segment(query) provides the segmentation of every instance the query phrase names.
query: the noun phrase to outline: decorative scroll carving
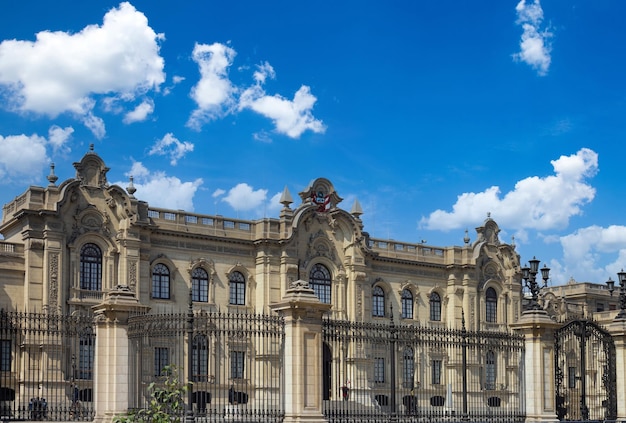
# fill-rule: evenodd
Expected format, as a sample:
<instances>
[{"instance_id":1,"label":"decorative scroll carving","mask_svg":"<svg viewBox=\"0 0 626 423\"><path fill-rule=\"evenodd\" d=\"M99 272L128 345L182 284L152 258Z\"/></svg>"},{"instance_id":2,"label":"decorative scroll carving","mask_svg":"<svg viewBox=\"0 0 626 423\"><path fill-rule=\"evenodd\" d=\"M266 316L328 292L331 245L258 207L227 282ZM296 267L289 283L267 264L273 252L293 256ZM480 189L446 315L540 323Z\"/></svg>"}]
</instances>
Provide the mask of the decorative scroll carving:
<instances>
[{"instance_id":1,"label":"decorative scroll carving","mask_svg":"<svg viewBox=\"0 0 626 423\"><path fill-rule=\"evenodd\" d=\"M59 286L58 288L59 278L59 253L52 253L49 257L49 273L50 277L49 281L48 302L49 309L52 311L56 311L58 306L58 294Z\"/></svg>"},{"instance_id":2,"label":"decorative scroll carving","mask_svg":"<svg viewBox=\"0 0 626 423\"><path fill-rule=\"evenodd\" d=\"M130 288L134 291L137 283L137 262L135 261L131 261L129 262L128 273L128 284Z\"/></svg>"}]
</instances>

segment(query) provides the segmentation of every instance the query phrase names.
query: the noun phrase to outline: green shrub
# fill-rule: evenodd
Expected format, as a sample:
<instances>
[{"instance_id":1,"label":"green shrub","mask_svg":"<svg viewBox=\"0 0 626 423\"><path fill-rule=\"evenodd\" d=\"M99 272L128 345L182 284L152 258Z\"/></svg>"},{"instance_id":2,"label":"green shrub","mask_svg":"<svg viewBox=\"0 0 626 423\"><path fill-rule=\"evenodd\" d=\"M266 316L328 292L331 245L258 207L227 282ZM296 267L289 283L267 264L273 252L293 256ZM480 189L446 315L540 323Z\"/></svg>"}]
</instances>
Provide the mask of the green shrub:
<instances>
[{"instance_id":1,"label":"green shrub","mask_svg":"<svg viewBox=\"0 0 626 423\"><path fill-rule=\"evenodd\" d=\"M178 370L173 366L166 366L162 372L164 378L162 382L152 382L147 389L150 394L150 401L147 408L132 411L114 418L114 423L137 423L141 422L152 423L181 423L185 408L184 398L187 391L188 387L182 383L178 377Z\"/></svg>"}]
</instances>

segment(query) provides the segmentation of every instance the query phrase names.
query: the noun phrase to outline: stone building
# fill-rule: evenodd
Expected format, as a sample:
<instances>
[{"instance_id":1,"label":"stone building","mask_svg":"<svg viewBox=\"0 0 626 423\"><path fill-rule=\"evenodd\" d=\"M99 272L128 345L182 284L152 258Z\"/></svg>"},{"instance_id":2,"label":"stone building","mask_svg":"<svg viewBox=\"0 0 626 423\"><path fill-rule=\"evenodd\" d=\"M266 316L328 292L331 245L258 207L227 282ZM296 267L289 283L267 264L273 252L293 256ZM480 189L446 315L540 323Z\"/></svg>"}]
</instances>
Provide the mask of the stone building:
<instances>
[{"instance_id":1,"label":"stone building","mask_svg":"<svg viewBox=\"0 0 626 423\"><path fill-rule=\"evenodd\" d=\"M193 393L199 412L224 414L244 404L256 407L273 402L284 404L283 417L294 422L324 400L327 414L339 413L338 397L349 388L348 403L395 411L396 394L402 411L443 418L476 405L483 415L523 418L524 373L531 365L550 368L549 338L537 337L536 314L523 316L522 269L514 246L500 241L498 224L489 217L477 227L474 241L466 231L462 245L443 247L378 238L365 231L358 201L344 209L341 197L329 179L316 178L294 199L286 187L280 200L283 207L278 217L246 220L153 207L141 199L131 179L127 188L108 184L106 163L92 149L74 164L76 176L58 184L52 168L47 187L32 186L3 207L0 248L0 308L4 311L39 312L37 319L23 315L30 334L53 333L57 316L70 316L62 322L74 325L79 317L95 315L95 329L73 330L77 340L72 346L63 338L41 341L31 334L16 340L16 321L0 316L5 325L0 335L0 406L9 408L13 418L52 405L50 398L56 397L58 418L72 418L77 399L95 404L96 416L103 419L145 401L145 386L161 377L162 366L179 362L194 381ZM554 386L544 379L545 371L539 376L527 376L529 386L547 388L548 394L537 393L544 405L533 405L548 417L556 415ZM261 322L252 317L278 315L287 319L276 341L266 333L248 330ZM527 335L532 347L525 356L522 337L509 337L513 328ZM204 327L185 326L185 309ZM281 388L290 384L308 394L295 395ZM169 315L174 316L163 325L149 317ZM261 334L262 344L256 344L248 338ZM551 319L537 320L553 329ZM317 313L328 327L311 317ZM470 356L465 355L471 331ZM369 336L355 337L356 328ZM22 401L26 406L7 405ZM221 318L225 329L215 323Z\"/></svg>"},{"instance_id":2,"label":"stone building","mask_svg":"<svg viewBox=\"0 0 626 423\"><path fill-rule=\"evenodd\" d=\"M191 288L195 307L210 310L269 312L271 304L282 299L291 281L307 279L322 302L333 305L329 312L333 317L358 321L385 319L393 309L396 320L459 327L463 309L468 329L503 329L519 318L521 311L520 259L512 246L499 241L497 223L489 217L477 230L476 240L471 243L467 233L462 246L441 247L376 238L367 233L360 218L362 211L357 200L349 210L341 208L342 199L328 179L320 178L313 181L299 195L299 202L294 209L292 196L286 188L281 198L283 207L279 217L250 221L152 207L136 197L132 181L126 189L107 183L108 167L94 151L90 151L75 164L76 176L57 185L55 175L51 173L47 187L32 186L4 207L0 232L4 238L0 258L1 286L0 307L5 309L71 312L99 304L110 290L118 286L127 286L141 305L157 310L184 308L188 301L188 292Z\"/></svg>"}]
</instances>

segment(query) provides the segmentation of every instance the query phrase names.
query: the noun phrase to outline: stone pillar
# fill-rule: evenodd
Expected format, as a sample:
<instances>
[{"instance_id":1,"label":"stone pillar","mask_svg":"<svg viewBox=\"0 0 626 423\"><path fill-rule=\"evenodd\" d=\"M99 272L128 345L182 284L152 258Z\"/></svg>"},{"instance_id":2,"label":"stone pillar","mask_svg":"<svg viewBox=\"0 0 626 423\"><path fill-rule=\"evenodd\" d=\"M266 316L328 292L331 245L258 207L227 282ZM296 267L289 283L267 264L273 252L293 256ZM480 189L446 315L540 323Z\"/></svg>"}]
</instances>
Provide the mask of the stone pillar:
<instances>
[{"instance_id":1,"label":"stone pillar","mask_svg":"<svg viewBox=\"0 0 626 423\"><path fill-rule=\"evenodd\" d=\"M524 312L518 322L511 325L512 328L520 332L525 338L524 377L524 386L526 422L558 422L556 414L554 380L555 376L554 355L554 332L560 325L552 320L544 310L529 310Z\"/></svg>"},{"instance_id":2,"label":"stone pillar","mask_svg":"<svg viewBox=\"0 0 626 423\"><path fill-rule=\"evenodd\" d=\"M311 423L324 423L322 404L322 341L322 315L331 308L330 304L321 303L306 281L299 280L292 283L281 301L270 306L273 310L282 314L285 320L285 344L284 348L285 414L284 423L306 422Z\"/></svg>"},{"instance_id":3,"label":"stone pillar","mask_svg":"<svg viewBox=\"0 0 626 423\"><path fill-rule=\"evenodd\" d=\"M613 338L615 346L616 372L616 383L617 405L617 416L616 420L621 421L626 420L626 319L622 318L618 319L616 318L608 327L608 329Z\"/></svg>"},{"instance_id":4,"label":"stone pillar","mask_svg":"<svg viewBox=\"0 0 626 423\"><path fill-rule=\"evenodd\" d=\"M93 399L97 422L111 422L114 417L128 412L130 383L129 375L132 370L129 366L128 320L131 311L147 311L148 307L140 305L133 292L126 286L118 286L108 293L103 303L93 307L96 325L96 347L94 365L94 394Z\"/></svg>"}]
</instances>

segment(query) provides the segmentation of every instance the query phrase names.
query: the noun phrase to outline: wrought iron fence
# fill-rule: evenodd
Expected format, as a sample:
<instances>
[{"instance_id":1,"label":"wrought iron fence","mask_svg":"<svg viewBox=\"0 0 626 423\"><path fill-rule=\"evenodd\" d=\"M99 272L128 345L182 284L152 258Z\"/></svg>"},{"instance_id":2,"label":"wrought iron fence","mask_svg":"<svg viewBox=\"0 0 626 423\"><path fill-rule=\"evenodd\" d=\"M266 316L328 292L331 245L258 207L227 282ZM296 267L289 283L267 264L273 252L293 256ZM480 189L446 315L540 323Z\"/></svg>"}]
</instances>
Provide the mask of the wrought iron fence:
<instances>
[{"instance_id":1,"label":"wrought iron fence","mask_svg":"<svg viewBox=\"0 0 626 423\"><path fill-rule=\"evenodd\" d=\"M95 334L92 316L87 314L64 315L45 313L12 312L0 310L0 420L92 420L94 416L93 397L93 369L95 346Z\"/></svg>"},{"instance_id":2,"label":"wrought iron fence","mask_svg":"<svg viewBox=\"0 0 626 423\"><path fill-rule=\"evenodd\" d=\"M168 366L178 368L185 384L190 377L192 382L191 400L195 418L205 421L270 422L281 422L284 416L283 385L283 365L284 321L282 317L256 314L236 314L216 312L196 312L195 313L139 314L129 318L129 335L131 364L130 387L130 407L135 408L145 408L150 398L149 385L154 382L158 386L163 380L163 367Z\"/></svg>"},{"instance_id":3,"label":"wrought iron fence","mask_svg":"<svg viewBox=\"0 0 626 423\"><path fill-rule=\"evenodd\" d=\"M393 323L364 323L345 321L323 320L324 349L323 354L324 415L331 422L360 421L445 421L464 420L496 422L524 421L523 401L523 376L524 338L510 333L488 332L469 332L464 329L457 330L406 325L397 326Z\"/></svg>"}]
</instances>

